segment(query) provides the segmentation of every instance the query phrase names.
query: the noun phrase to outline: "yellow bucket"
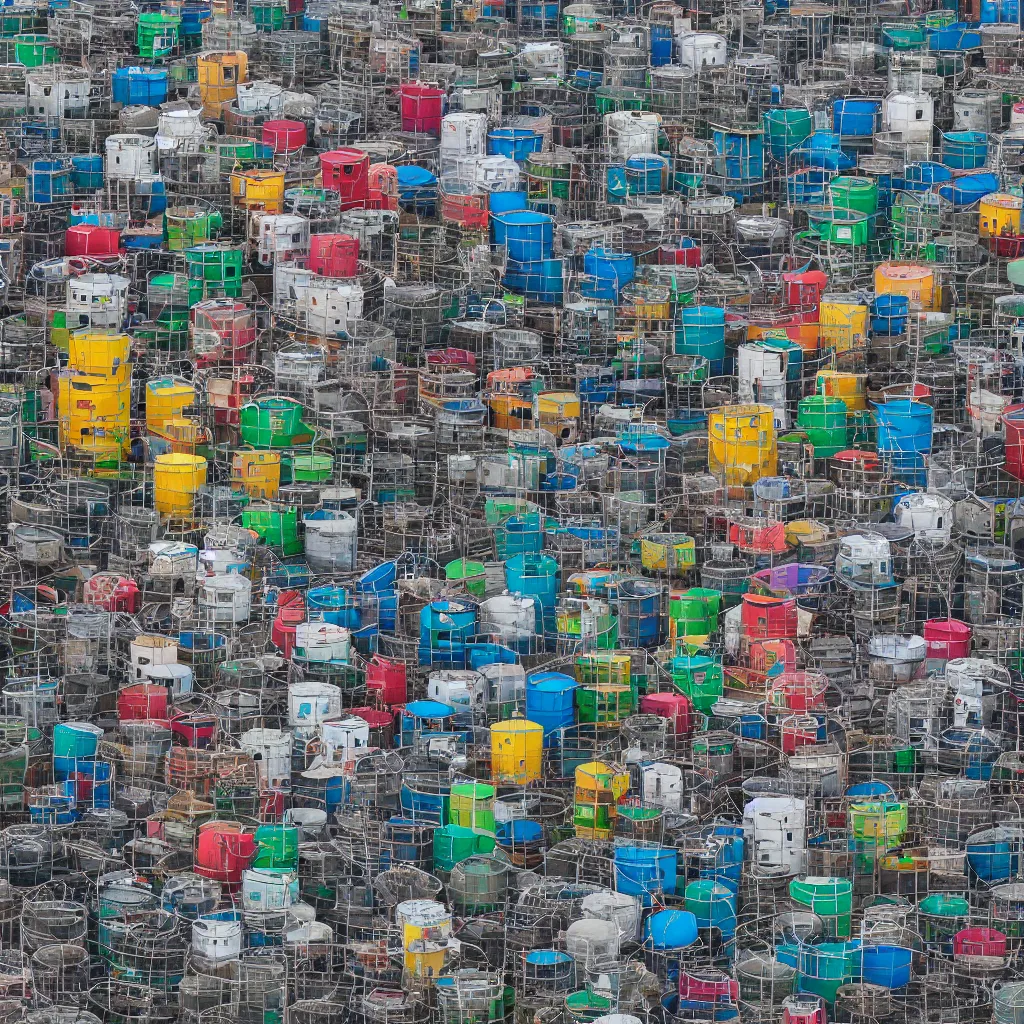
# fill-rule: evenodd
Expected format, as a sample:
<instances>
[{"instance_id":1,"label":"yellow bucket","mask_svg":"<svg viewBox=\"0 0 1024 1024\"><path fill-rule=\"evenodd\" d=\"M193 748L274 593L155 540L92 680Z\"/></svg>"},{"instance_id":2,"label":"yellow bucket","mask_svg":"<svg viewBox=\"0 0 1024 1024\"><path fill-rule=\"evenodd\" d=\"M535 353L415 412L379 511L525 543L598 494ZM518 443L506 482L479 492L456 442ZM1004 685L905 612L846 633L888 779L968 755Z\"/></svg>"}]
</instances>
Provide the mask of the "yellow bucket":
<instances>
[{"instance_id":1,"label":"yellow bucket","mask_svg":"<svg viewBox=\"0 0 1024 1024\"><path fill-rule=\"evenodd\" d=\"M231 191L233 204L250 209L273 213L282 212L285 186L285 175L283 171L254 169L231 173Z\"/></svg>"},{"instance_id":2,"label":"yellow bucket","mask_svg":"<svg viewBox=\"0 0 1024 1024\"><path fill-rule=\"evenodd\" d=\"M925 265L908 263L886 262L878 265L875 270L874 277L875 291L877 295L888 294L905 296L910 300L911 308L927 311L936 311L939 303L939 291L936 286L934 269Z\"/></svg>"},{"instance_id":3,"label":"yellow bucket","mask_svg":"<svg viewBox=\"0 0 1024 1024\"><path fill-rule=\"evenodd\" d=\"M195 404L196 390L192 385L183 380L171 377L161 377L149 381L146 386L146 416L147 430L158 435L166 435L169 421L181 419L183 410Z\"/></svg>"},{"instance_id":4,"label":"yellow bucket","mask_svg":"<svg viewBox=\"0 0 1024 1024\"><path fill-rule=\"evenodd\" d=\"M126 366L123 375L112 378L79 374L69 371L61 372L58 383L58 415L60 446L112 451L116 449L127 452L130 441L130 399L131 385Z\"/></svg>"},{"instance_id":5,"label":"yellow bucket","mask_svg":"<svg viewBox=\"0 0 1024 1024\"><path fill-rule=\"evenodd\" d=\"M206 116L221 117L222 105L234 101L237 96L237 85L247 80L248 58L244 51L227 51L219 52L211 51L197 55L197 77L200 95Z\"/></svg>"},{"instance_id":6,"label":"yellow bucket","mask_svg":"<svg viewBox=\"0 0 1024 1024\"><path fill-rule=\"evenodd\" d=\"M983 198L979 204L979 215L978 232L980 238L991 238L1003 235L1019 235L1021 231L1022 208L1024 201L1021 197L1003 193L993 193Z\"/></svg>"},{"instance_id":7,"label":"yellow bucket","mask_svg":"<svg viewBox=\"0 0 1024 1024\"><path fill-rule=\"evenodd\" d=\"M234 454L232 461L231 486L235 490L242 490L254 498L274 499L278 495L281 475L281 456L279 452L263 451L239 451Z\"/></svg>"},{"instance_id":8,"label":"yellow bucket","mask_svg":"<svg viewBox=\"0 0 1024 1024\"><path fill-rule=\"evenodd\" d=\"M839 353L861 348L865 345L868 335L868 305L840 297L830 297L826 295L820 303L819 310L820 344L822 348L830 348Z\"/></svg>"},{"instance_id":9,"label":"yellow bucket","mask_svg":"<svg viewBox=\"0 0 1024 1024\"><path fill-rule=\"evenodd\" d=\"M170 453L156 457L154 468L155 509L166 515L193 513L196 493L207 481L207 460L201 457L185 454Z\"/></svg>"}]
</instances>

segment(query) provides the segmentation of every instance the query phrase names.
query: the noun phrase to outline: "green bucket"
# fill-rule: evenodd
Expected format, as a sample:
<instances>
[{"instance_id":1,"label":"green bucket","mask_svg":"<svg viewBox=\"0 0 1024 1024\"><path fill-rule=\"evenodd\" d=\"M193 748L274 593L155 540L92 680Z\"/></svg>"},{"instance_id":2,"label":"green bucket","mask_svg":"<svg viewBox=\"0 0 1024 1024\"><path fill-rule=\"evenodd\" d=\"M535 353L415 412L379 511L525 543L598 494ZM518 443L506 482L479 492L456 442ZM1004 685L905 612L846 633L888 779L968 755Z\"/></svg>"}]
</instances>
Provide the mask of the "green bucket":
<instances>
[{"instance_id":1,"label":"green bucket","mask_svg":"<svg viewBox=\"0 0 1024 1024\"><path fill-rule=\"evenodd\" d=\"M672 658L669 664L673 683L689 698L696 709L706 714L710 713L713 706L722 695L724 690L724 678L721 664L713 658L702 655L687 656L681 655Z\"/></svg>"},{"instance_id":2,"label":"green bucket","mask_svg":"<svg viewBox=\"0 0 1024 1024\"><path fill-rule=\"evenodd\" d=\"M833 206L838 209L857 211L871 216L878 212L878 189L877 182L871 178L849 175L840 175L832 179L828 186Z\"/></svg>"},{"instance_id":3,"label":"green bucket","mask_svg":"<svg viewBox=\"0 0 1024 1024\"><path fill-rule=\"evenodd\" d=\"M694 587L679 594L670 596L669 607L669 618L676 623L675 636L708 636L717 630L722 600L721 592L710 588Z\"/></svg>"},{"instance_id":4,"label":"green bucket","mask_svg":"<svg viewBox=\"0 0 1024 1024\"><path fill-rule=\"evenodd\" d=\"M825 396L815 395L801 400L798 406L797 427L806 433L815 450L815 456L821 458L831 457L847 446L847 406L842 400Z\"/></svg>"},{"instance_id":5,"label":"green bucket","mask_svg":"<svg viewBox=\"0 0 1024 1024\"><path fill-rule=\"evenodd\" d=\"M483 563L472 561L464 558L460 558L449 563L445 567L445 578L451 582L462 582L467 594L478 597L484 597L486 593L486 569Z\"/></svg>"},{"instance_id":6,"label":"green bucket","mask_svg":"<svg viewBox=\"0 0 1024 1024\"><path fill-rule=\"evenodd\" d=\"M449 801L449 824L477 831L496 832L496 825L493 806L495 791L493 786L481 783L463 783L452 785Z\"/></svg>"},{"instance_id":7,"label":"green bucket","mask_svg":"<svg viewBox=\"0 0 1024 1024\"><path fill-rule=\"evenodd\" d=\"M299 831L297 827L273 824L260 826L256 831L254 837L257 850L252 866L258 868L298 870Z\"/></svg>"}]
</instances>

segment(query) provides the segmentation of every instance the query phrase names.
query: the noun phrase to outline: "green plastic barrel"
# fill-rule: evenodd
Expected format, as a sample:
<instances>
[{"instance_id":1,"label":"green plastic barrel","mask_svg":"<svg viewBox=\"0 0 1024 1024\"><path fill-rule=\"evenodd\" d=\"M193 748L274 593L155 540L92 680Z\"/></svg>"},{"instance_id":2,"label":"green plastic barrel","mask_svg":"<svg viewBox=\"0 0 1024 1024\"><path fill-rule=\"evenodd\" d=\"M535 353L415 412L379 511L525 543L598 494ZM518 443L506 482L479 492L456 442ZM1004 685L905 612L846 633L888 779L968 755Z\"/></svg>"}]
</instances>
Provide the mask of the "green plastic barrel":
<instances>
[{"instance_id":1,"label":"green plastic barrel","mask_svg":"<svg viewBox=\"0 0 1024 1024\"><path fill-rule=\"evenodd\" d=\"M801 400L798 406L797 427L806 433L815 450L815 456L819 458L828 458L847 447L847 408L845 403L840 399L817 395L813 395Z\"/></svg>"},{"instance_id":2,"label":"green plastic barrel","mask_svg":"<svg viewBox=\"0 0 1024 1024\"><path fill-rule=\"evenodd\" d=\"M260 826L254 836L257 850L252 867L291 870L298 870L299 829L294 826L272 824Z\"/></svg>"},{"instance_id":3,"label":"green plastic barrel","mask_svg":"<svg viewBox=\"0 0 1024 1024\"><path fill-rule=\"evenodd\" d=\"M765 111L762 119L766 145L771 155L778 161L783 162L791 151L799 147L813 132L813 117L806 108L775 108Z\"/></svg>"},{"instance_id":4,"label":"green plastic barrel","mask_svg":"<svg viewBox=\"0 0 1024 1024\"><path fill-rule=\"evenodd\" d=\"M281 0L254 0L250 4L250 15L258 31L269 32L281 31L284 27L285 13L285 8Z\"/></svg>"},{"instance_id":5,"label":"green plastic barrel","mask_svg":"<svg viewBox=\"0 0 1024 1024\"><path fill-rule=\"evenodd\" d=\"M256 532L268 547L278 554L287 557L301 553L303 549L303 543L298 534L298 510L294 507L283 507L264 506L260 507L248 507L242 511L242 526L246 529Z\"/></svg>"},{"instance_id":6,"label":"green plastic barrel","mask_svg":"<svg viewBox=\"0 0 1024 1024\"><path fill-rule=\"evenodd\" d=\"M675 636L708 636L716 631L722 602L722 595L720 591L708 588L695 587L678 594L671 594L669 604L669 617L675 624Z\"/></svg>"},{"instance_id":7,"label":"green plastic barrel","mask_svg":"<svg viewBox=\"0 0 1024 1024\"><path fill-rule=\"evenodd\" d=\"M853 887L852 881L836 877L808 876L803 878L794 879L789 886L790 897L795 901L807 907L821 918L830 937L839 938L848 938L851 932L852 895Z\"/></svg>"},{"instance_id":8,"label":"green plastic barrel","mask_svg":"<svg viewBox=\"0 0 1024 1024\"><path fill-rule=\"evenodd\" d=\"M918 905L918 929L926 944L948 945L948 951L952 953L952 940L956 932L967 926L970 913L970 904L965 898L947 893L933 893L920 901Z\"/></svg>"},{"instance_id":9,"label":"green plastic barrel","mask_svg":"<svg viewBox=\"0 0 1024 1024\"><path fill-rule=\"evenodd\" d=\"M495 837L476 832L472 829L457 825L447 825L433 832L433 861L435 870L449 871L457 864L473 856L492 852L496 844Z\"/></svg>"},{"instance_id":10,"label":"green plastic barrel","mask_svg":"<svg viewBox=\"0 0 1024 1024\"><path fill-rule=\"evenodd\" d=\"M696 709L706 714L710 713L713 706L722 695L724 688L724 681L721 663L712 658L702 655L687 656L681 655L671 658L670 665L673 683L689 698Z\"/></svg>"},{"instance_id":11,"label":"green plastic barrel","mask_svg":"<svg viewBox=\"0 0 1024 1024\"><path fill-rule=\"evenodd\" d=\"M637 692L630 686L615 684L600 684L595 686L581 686L576 689L574 694L578 724L609 725L617 724L635 712L637 707Z\"/></svg>"},{"instance_id":12,"label":"green plastic barrel","mask_svg":"<svg viewBox=\"0 0 1024 1024\"><path fill-rule=\"evenodd\" d=\"M298 455L291 458L291 464L292 480L296 482L304 482L323 483L329 481L333 475L334 461L332 456L323 454L311 454L309 455Z\"/></svg>"},{"instance_id":13,"label":"green plastic barrel","mask_svg":"<svg viewBox=\"0 0 1024 1024\"><path fill-rule=\"evenodd\" d=\"M608 113L623 111L649 111L651 107L651 96L650 91L619 86L600 86L595 92L595 104L597 113L602 116Z\"/></svg>"},{"instance_id":14,"label":"green plastic barrel","mask_svg":"<svg viewBox=\"0 0 1024 1024\"><path fill-rule=\"evenodd\" d=\"M452 786L449 801L449 823L460 827L495 833L496 827L494 812L494 801L495 791L493 786L480 783L460 783Z\"/></svg>"},{"instance_id":15,"label":"green plastic barrel","mask_svg":"<svg viewBox=\"0 0 1024 1024\"><path fill-rule=\"evenodd\" d=\"M50 41L48 36L44 34L20 34L15 37L15 59L17 63L26 67L38 67L46 64L55 63L59 60L59 51L56 45Z\"/></svg>"},{"instance_id":16,"label":"green plastic barrel","mask_svg":"<svg viewBox=\"0 0 1024 1024\"><path fill-rule=\"evenodd\" d=\"M843 246L851 246L866 245L870 236L870 222L868 216L861 212L837 208L833 209L820 208L807 210L810 231L821 241Z\"/></svg>"},{"instance_id":17,"label":"green plastic barrel","mask_svg":"<svg viewBox=\"0 0 1024 1024\"><path fill-rule=\"evenodd\" d=\"M172 53L178 43L181 21L179 17L159 12L145 12L138 15L137 26L137 44L140 56L151 59L165 57Z\"/></svg>"},{"instance_id":18,"label":"green plastic barrel","mask_svg":"<svg viewBox=\"0 0 1024 1024\"><path fill-rule=\"evenodd\" d=\"M240 297L242 293L243 273L243 249L216 243L206 243L187 249L185 253L189 281L202 282L205 297Z\"/></svg>"},{"instance_id":19,"label":"green plastic barrel","mask_svg":"<svg viewBox=\"0 0 1024 1024\"><path fill-rule=\"evenodd\" d=\"M462 583L467 594L478 597L484 597L486 592L486 570L484 564L466 559L461 558L448 563L445 567L446 581Z\"/></svg>"},{"instance_id":20,"label":"green plastic barrel","mask_svg":"<svg viewBox=\"0 0 1024 1024\"><path fill-rule=\"evenodd\" d=\"M838 209L856 210L870 216L878 212L878 189L877 182L871 178L851 175L841 175L832 179L828 186L833 206Z\"/></svg>"},{"instance_id":21,"label":"green plastic barrel","mask_svg":"<svg viewBox=\"0 0 1024 1024\"><path fill-rule=\"evenodd\" d=\"M797 962L798 970L798 986L800 991L820 996L830 1003L834 1003L840 986L853 979L857 954L846 942L825 942L812 945L806 944L799 947Z\"/></svg>"}]
</instances>

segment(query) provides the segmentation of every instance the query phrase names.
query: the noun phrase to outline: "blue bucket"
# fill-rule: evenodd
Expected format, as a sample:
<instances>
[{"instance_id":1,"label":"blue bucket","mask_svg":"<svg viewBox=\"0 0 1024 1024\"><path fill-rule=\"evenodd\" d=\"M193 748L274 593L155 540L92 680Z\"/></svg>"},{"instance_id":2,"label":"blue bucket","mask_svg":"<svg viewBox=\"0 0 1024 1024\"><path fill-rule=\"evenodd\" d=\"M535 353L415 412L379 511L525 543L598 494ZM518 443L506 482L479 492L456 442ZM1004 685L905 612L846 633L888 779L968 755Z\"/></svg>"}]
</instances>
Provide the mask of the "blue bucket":
<instances>
[{"instance_id":1,"label":"blue bucket","mask_svg":"<svg viewBox=\"0 0 1024 1024\"><path fill-rule=\"evenodd\" d=\"M553 247L553 221L550 216L528 210L512 211L491 217L502 222L509 261L521 264L537 263L546 260L551 256Z\"/></svg>"},{"instance_id":2,"label":"blue bucket","mask_svg":"<svg viewBox=\"0 0 1024 1024\"><path fill-rule=\"evenodd\" d=\"M988 152L988 138L986 133L971 131L945 132L942 137L942 162L948 167L956 169L976 169L985 165Z\"/></svg>"},{"instance_id":3,"label":"blue bucket","mask_svg":"<svg viewBox=\"0 0 1024 1024\"><path fill-rule=\"evenodd\" d=\"M948 182L952 177L952 173L949 168L939 163L931 161L923 161L906 165L903 177L903 188L907 191L928 191L933 185Z\"/></svg>"},{"instance_id":4,"label":"blue bucket","mask_svg":"<svg viewBox=\"0 0 1024 1024\"><path fill-rule=\"evenodd\" d=\"M638 195L661 194L668 167L668 161L663 157L644 154L628 157L625 166L625 175L628 193L632 195Z\"/></svg>"},{"instance_id":5,"label":"blue bucket","mask_svg":"<svg viewBox=\"0 0 1024 1024\"><path fill-rule=\"evenodd\" d=\"M660 67L671 63L673 52L673 34L671 25L652 23L650 27L650 62L652 67Z\"/></svg>"},{"instance_id":6,"label":"blue bucket","mask_svg":"<svg viewBox=\"0 0 1024 1024\"><path fill-rule=\"evenodd\" d=\"M989 173L979 173L958 178L939 189L939 195L953 202L954 206L961 207L972 205L991 193L999 190L999 180L996 175Z\"/></svg>"},{"instance_id":7,"label":"blue bucket","mask_svg":"<svg viewBox=\"0 0 1024 1024\"><path fill-rule=\"evenodd\" d=\"M900 336L905 333L909 311L909 298L906 296L885 294L876 296L871 305L871 333L893 336Z\"/></svg>"},{"instance_id":8,"label":"blue bucket","mask_svg":"<svg viewBox=\"0 0 1024 1024\"><path fill-rule=\"evenodd\" d=\"M655 896L675 893L678 855L676 849L622 846L616 848L614 853L615 873L615 888L617 892L640 897L643 908L651 908Z\"/></svg>"},{"instance_id":9,"label":"blue bucket","mask_svg":"<svg viewBox=\"0 0 1024 1024\"><path fill-rule=\"evenodd\" d=\"M675 337L675 355L702 355L710 361L723 360L725 355L725 312L723 308L708 306L685 307L681 312L680 323L676 326Z\"/></svg>"},{"instance_id":10,"label":"blue bucket","mask_svg":"<svg viewBox=\"0 0 1024 1024\"><path fill-rule=\"evenodd\" d=\"M800 148L808 165L834 171L841 171L848 170L854 167L856 162L853 158L844 153L841 147L841 138L838 133L833 132L817 131Z\"/></svg>"},{"instance_id":11,"label":"blue bucket","mask_svg":"<svg viewBox=\"0 0 1024 1024\"><path fill-rule=\"evenodd\" d=\"M488 132L487 143L488 154L510 158L520 163L524 162L532 153L540 152L543 147L543 137L541 133L532 129L520 128L497 128Z\"/></svg>"},{"instance_id":12,"label":"blue bucket","mask_svg":"<svg viewBox=\"0 0 1024 1024\"><path fill-rule=\"evenodd\" d=\"M831 171L815 168L810 168L791 173L786 180L787 199L790 203L796 205L808 205L817 206L826 205L826 196L829 184L834 176Z\"/></svg>"},{"instance_id":13,"label":"blue bucket","mask_svg":"<svg viewBox=\"0 0 1024 1024\"><path fill-rule=\"evenodd\" d=\"M863 947L861 951L862 965L862 979L864 983L879 985L889 989L902 988L910 982L913 953L911 949L895 945L884 944Z\"/></svg>"},{"instance_id":14,"label":"blue bucket","mask_svg":"<svg viewBox=\"0 0 1024 1024\"><path fill-rule=\"evenodd\" d=\"M667 909L656 912L648 917L644 924L644 945L656 950L683 949L697 941L698 935L697 923L693 914L683 910Z\"/></svg>"},{"instance_id":15,"label":"blue bucket","mask_svg":"<svg viewBox=\"0 0 1024 1024\"><path fill-rule=\"evenodd\" d=\"M80 154L71 157L72 171L71 176L76 189L87 190L94 190L101 189L104 183L103 162L103 156L96 154Z\"/></svg>"},{"instance_id":16,"label":"blue bucket","mask_svg":"<svg viewBox=\"0 0 1024 1024\"><path fill-rule=\"evenodd\" d=\"M870 137L879 129L882 105L880 100L861 98L850 98L833 101L833 131L839 135L846 137Z\"/></svg>"},{"instance_id":17,"label":"blue bucket","mask_svg":"<svg viewBox=\"0 0 1024 1024\"><path fill-rule=\"evenodd\" d=\"M168 92L168 71L161 69L132 66L114 70L112 77L112 98L114 102L128 106L133 105L156 106L166 101Z\"/></svg>"},{"instance_id":18,"label":"blue bucket","mask_svg":"<svg viewBox=\"0 0 1024 1024\"><path fill-rule=\"evenodd\" d=\"M930 51L951 52L961 52L980 48L982 44L981 34L970 27L969 23L963 22L957 22L939 29L929 30L928 37L928 46Z\"/></svg>"},{"instance_id":19,"label":"blue bucket","mask_svg":"<svg viewBox=\"0 0 1024 1024\"><path fill-rule=\"evenodd\" d=\"M559 563L551 556L532 553L523 553L508 559L505 565L506 586L509 592L535 598L543 616L551 618L551 627L554 625L553 617L559 589ZM542 627L544 622L538 622L538 627Z\"/></svg>"},{"instance_id":20,"label":"blue bucket","mask_svg":"<svg viewBox=\"0 0 1024 1024\"><path fill-rule=\"evenodd\" d=\"M618 302L620 289L632 281L635 275L635 260L631 253L615 252L599 247L593 247L584 254L584 272L590 279L582 283L581 291L584 296Z\"/></svg>"}]
</instances>

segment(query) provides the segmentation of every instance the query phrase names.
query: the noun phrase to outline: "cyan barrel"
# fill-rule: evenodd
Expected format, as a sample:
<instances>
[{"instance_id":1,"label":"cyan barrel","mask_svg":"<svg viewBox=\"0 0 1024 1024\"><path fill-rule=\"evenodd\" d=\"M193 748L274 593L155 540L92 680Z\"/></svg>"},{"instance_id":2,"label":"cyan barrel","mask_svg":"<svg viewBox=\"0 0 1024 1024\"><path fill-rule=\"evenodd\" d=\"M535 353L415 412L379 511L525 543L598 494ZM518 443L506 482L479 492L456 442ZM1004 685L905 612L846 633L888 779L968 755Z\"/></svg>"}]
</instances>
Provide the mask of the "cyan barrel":
<instances>
[{"instance_id":1,"label":"cyan barrel","mask_svg":"<svg viewBox=\"0 0 1024 1024\"><path fill-rule=\"evenodd\" d=\"M859 946L859 942L825 942L812 945L801 943L798 948L797 967L799 973L798 986L800 991L818 995L830 1002L834 1002L839 987L856 976L857 966L853 963Z\"/></svg>"},{"instance_id":2,"label":"cyan barrel","mask_svg":"<svg viewBox=\"0 0 1024 1024\"><path fill-rule=\"evenodd\" d=\"M494 219L501 221L504 234L504 240L509 260L522 264L546 260L552 255L553 239L553 220L549 215L523 210L496 215Z\"/></svg>"},{"instance_id":3,"label":"cyan barrel","mask_svg":"<svg viewBox=\"0 0 1024 1024\"><path fill-rule=\"evenodd\" d=\"M988 137L986 133L973 131L955 131L942 134L942 162L948 167L955 169L966 169L973 170L984 166L988 156Z\"/></svg>"},{"instance_id":4,"label":"cyan barrel","mask_svg":"<svg viewBox=\"0 0 1024 1024\"><path fill-rule=\"evenodd\" d=\"M584 255L584 273L590 278L584 281L582 289L584 296L618 302L620 289L632 281L635 275L635 260L632 254L623 252L616 252L595 246Z\"/></svg>"},{"instance_id":5,"label":"cyan barrel","mask_svg":"<svg viewBox=\"0 0 1024 1024\"><path fill-rule=\"evenodd\" d=\"M532 129L520 128L496 128L489 132L487 138L487 147L489 155L498 155L513 159L518 162L523 163L531 153L541 152L543 146L543 137L541 133Z\"/></svg>"},{"instance_id":6,"label":"cyan barrel","mask_svg":"<svg viewBox=\"0 0 1024 1024\"><path fill-rule=\"evenodd\" d=\"M766 142L770 156L782 163L790 152L803 144L813 131L813 121L810 112L805 108L772 108L763 113L762 120Z\"/></svg>"},{"instance_id":7,"label":"cyan barrel","mask_svg":"<svg viewBox=\"0 0 1024 1024\"><path fill-rule=\"evenodd\" d=\"M694 306L683 309L675 333L675 355L701 355L712 362L724 359L725 353L725 309L711 306Z\"/></svg>"},{"instance_id":8,"label":"cyan barrel","mask_svg":"<svg viewBox=\"0 0 1024 1024\"><path fill-rule=\"evenodd\" d=\"M558 563L553 557L540 554L523 553L508 559L505 566L506 585L510 593L533 597L538 605L538 633L546 627L554 629L554 612L559 589Z\"/></svg>"},{"instance_id":9,"label":"cyan barrel","mask_svg":"<svg viewBox=\"0 0 1024 1024\"><path fill-rule=\"evenodd\" d=\"M736 923L736 898L734 893L727 887L711 879L701 879L687 884L684 895L687 910L694 914L699 929L717 928L724 939L730 939L735 935Z\"/></svg>"},{"instance_id":10,"label":"cyan barrel","mask_svg":"<svg viewBox=\"0 0 1024 1024\"><path fill-rule=\"evenodd\" d=\"M847 98L833 101L833 131L843 137L871 137L880 127L881 101L876 99L860 98Z\"/></svg>"},{"instance_id":11,"label":"cyan barrel","mask_svg":"<svg viewBox=\"0 0 1024 1024\"><path fill-rule=\"evenodd\" d=\"M96 757L99 741L103 734L103 729L88 722L68 722L55 725L53 735L53 761L55 774L64 775L80 770L83 762L93 761Z\"/></svg>"},{"instance_id":12,"label":"cyan barrel","mask_svg":"<svg viewBox=\"0 0 1024 1024\"><path fill-rule=\"evenodd\" d=\"M911 483L924 482L924 455L931 452L934 411L930 406L910 400L897 400L880 403L876 409L879 454L887 456L897 478Z\"/></svg>"}]
</instances>

